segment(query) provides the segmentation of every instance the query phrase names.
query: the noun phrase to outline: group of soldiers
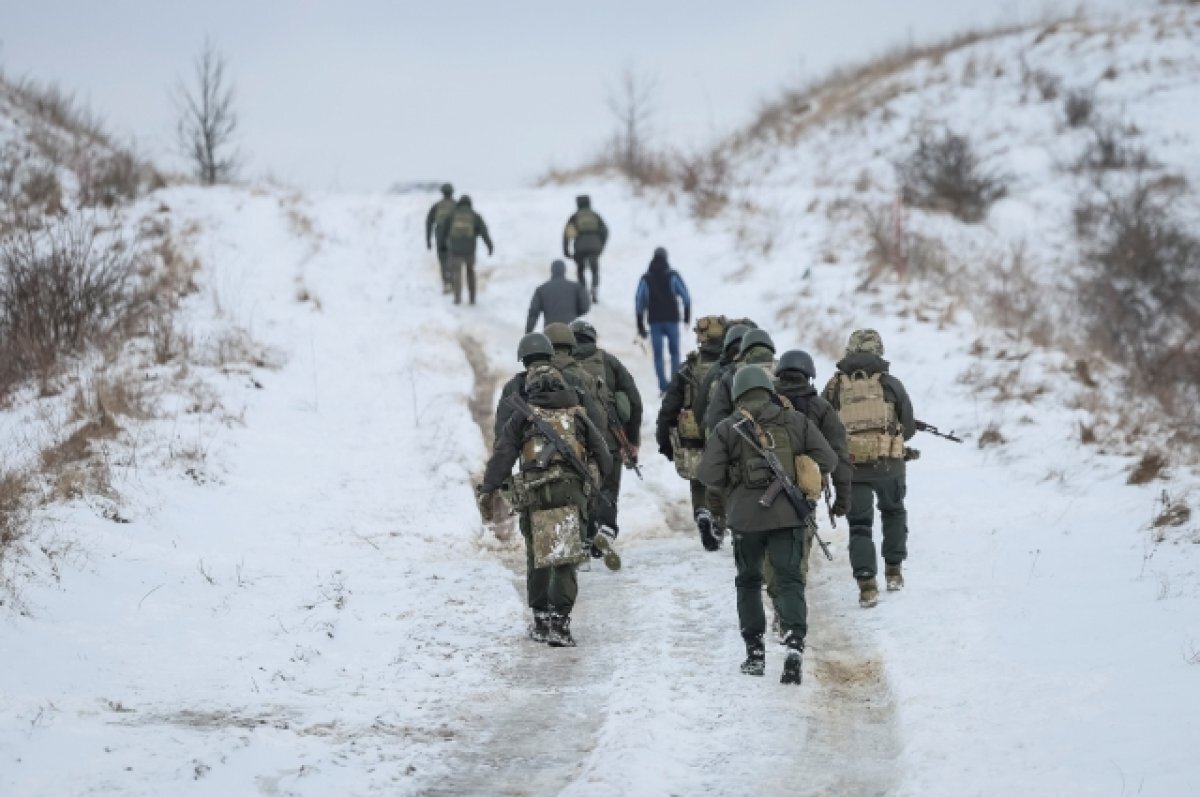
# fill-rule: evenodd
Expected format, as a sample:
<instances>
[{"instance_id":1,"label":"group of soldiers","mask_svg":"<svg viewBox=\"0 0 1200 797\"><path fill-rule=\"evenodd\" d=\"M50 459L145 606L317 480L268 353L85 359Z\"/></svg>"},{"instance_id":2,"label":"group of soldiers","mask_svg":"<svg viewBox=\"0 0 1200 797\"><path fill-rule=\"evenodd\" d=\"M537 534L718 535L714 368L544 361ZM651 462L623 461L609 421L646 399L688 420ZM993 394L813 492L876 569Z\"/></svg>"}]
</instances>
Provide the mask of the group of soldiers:
<instances>
[{"instance_id":1,"label":"group of soldiers","mask_svg":"<svg viewBox=\"0 0 1200 797\"><path fill-rule=\"evenodd\" d=\"M569 325L559 322L547 324L542 333L529 333L521 338L516 355L524 368L504 385L495 415L493 452L475 496L484 521L497 520L501 492L518 516L527 556L527 600L533 615L529 637L554 647L574 646L569 618L577 595L576 567L590 557L601 558L611 571L621 568L621 558L614 544L618 534L618 501L623 467L636 470L643 405L633 377L617 357L597 346L597 332L590 322L578 318Z\"/></svg>"},{"instance_id":2,"label":"group of soldiers","mask_svg":"<svg viewBox=\"0 0 1200 797\"><path fill-rule=\"evenodd\" d=\"M772 337L749 320L705 315L695 325L698 347L672 378L655 423L659 450L691 484L693 513L701 543L707 551L719 551L728 532L732 538L739 623L747 651L742 673L764 675L767 624L761 594L765 582L786 654L781 682L799 684L807 625L805 589L810 551L817 538L816 506L824 496L830 516L846 516L850 526L850 561L861 607L876 606L878 558L872 534L876 501L880 510L885 583L892 592L904 586L902 564L906 557L905 462L916 454L905 445L919 427L904 385L890 373L880 334L867 328L853 332L833 377L818 395L813 357L796 349L778 356ZM578 318L570 324L554 323L521 339L517 353L524 369L504 386L496 413L494 450L475 496L485 521L497 520L501 492L518 514L527 554L527 598L533 613L530 637L553 646L573 646L569 619L577 593L576 567L592 555L619 569L617 510L622 466L636 469L642 401L630 373L614 355L598 348L595 327Z\"/></svg>"},{"instance_id":3,"label":"group of soldiers","mask_svg":"<svg viewBox=\"0 0 1200 797\"><path fill-rule=\"evenodd\" d=\"M705 550L719 550L727 527L733 539L739 621L747 655L740 669L750 675L764 675L766 622L761 596L764 578L787 653L781 682L799 684L807 623L805 588L810 551L816 536L815 508L822 495L829 501L829 480L834 496L828 506L830 517L846 515L850 528L850 562L863 608L876 606L878 559L872 533L875 501L880 509L885 580L888 590L900 590L904 583L902 565L907 556L907 531L905 462L916 454L904 445L918 428L904 384L890 374L880 334L869 329L853 331L836 372L819 396L813 382L817 375L812 356L802 350L789 350L778 356L771 336L749 320L707 316L696 321L697 347L672 379L656 421L658 449L690 483L696 526Z\"/></svg>"},{"instance_id":4,"label":"group of soldiers","mask_svg":"<svg viewBox=\"0 0 1200 797\"><path fill-rule=\"evenodd\" d=\"M475 262L478 239L482 239L490 256L494 254L494 248L486 222L472 206L471 198L464 194L455 200L453 184L447 183L440 186L443 198L432 205L426 216L425 233L427 249L433 249L435 241L444 294L453 294L455 304L461 304L464 273L470 305L476 302L476 285ZM569 218L564 228L562 242L563 256L575 259L579 284L587 296L587 273L591 274L590 302L598 302L599 259L608 241L608 229L602 217L592 209L589 195L581 195L576 198L577 209Z\"/></svg>"}]
</instances>

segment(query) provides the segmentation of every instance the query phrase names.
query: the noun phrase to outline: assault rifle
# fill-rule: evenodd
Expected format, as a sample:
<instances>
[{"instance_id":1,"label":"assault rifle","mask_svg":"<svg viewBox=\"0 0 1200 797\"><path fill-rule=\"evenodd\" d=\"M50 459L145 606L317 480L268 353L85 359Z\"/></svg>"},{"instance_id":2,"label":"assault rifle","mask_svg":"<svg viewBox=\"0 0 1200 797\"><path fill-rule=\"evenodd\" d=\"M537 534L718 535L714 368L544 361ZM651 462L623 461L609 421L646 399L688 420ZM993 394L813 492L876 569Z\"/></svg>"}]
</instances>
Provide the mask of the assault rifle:
<instances>
[{"instance_id":1,"label":"assault rifle","mask_svg":"<svg viewBox=\"0 0 1200 797\"><path fill-rule=\"evenodd\" d=\"M741 427L748 421L742 420L732 427L759 456L763 458L774 476L774 480L763 493L758 502L760 506L769 507L781 491L785 494L802 522L808 522L814 508L796 484L787 474L774 451L763 447ZM827 544L819 536L813 522L812 526L814 538L821 548L828 561L834 560Z\"/></svg>"},{"instance_id":2,"label":"assault rifle","mask_svg":"<svg viewBox=\"0 0 1200 797\"><path fill-rule=\"evenodd\" d=\"M945 433L939 431L937 427L919 420L915 420L915 427L917 431L924 432L961 444L963 440L955 436L953 432Z\"/></svg>"},{"instance_id":3,"label":"assault rifle","mask_svg":"<svg viewBox=\"0 0 1200 797\"><path fill-rule=\"evenodd\" d=\"M613 501L602 490L587 466L576 454L570 446L543 418L539 417L525 401L518 394L514 393L509 395L506 399L515 410L534 425L537 429L564 459L581 477L604 502L612 507Z\"/></svg>"},{"instance_id":4,"label":"assault rifle","mask_svg":"<svg viewBox=\"0 0 1200 797\"><path fill-rule=\"evenodd\" d=\"M623 427L620 423L615 410L611 404L607 404L606 408L609 422L609 428L619 446L619 452L623 466L634 471L639 479L644 479L637 460L636 450L630 441Z\"/></svg>"}]
</instances>

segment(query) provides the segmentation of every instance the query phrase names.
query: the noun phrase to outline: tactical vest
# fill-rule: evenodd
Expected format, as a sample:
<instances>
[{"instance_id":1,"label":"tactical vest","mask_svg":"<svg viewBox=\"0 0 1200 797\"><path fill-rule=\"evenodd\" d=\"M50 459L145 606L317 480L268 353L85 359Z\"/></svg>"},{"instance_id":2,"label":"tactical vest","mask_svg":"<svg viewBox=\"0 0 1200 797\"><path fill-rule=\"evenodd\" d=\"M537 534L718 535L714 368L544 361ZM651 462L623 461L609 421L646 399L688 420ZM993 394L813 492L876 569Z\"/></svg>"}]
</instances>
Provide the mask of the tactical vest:
<instances>
[{"instance_id":1,"label":"tactical vest","mask_svg":"<svg viewBox=\"0 0 1200 797\"><path fill-rule=\"evenodd\" d=\"M582 235L589 234L598 235L600 231L600 220L598 216L594 211L587 208L578 210L575 216L575 226L577 234Z\"/></svg>"},{"instance_id":2,"label":"tactical vest","mask_svg":"<svg viewBox=\"0 0 1200 797\"><path fill-rule=\"evenodd\" d=\"M472 209L466 208L457 208L450 219L449 234L449 239L455 243L473 242L475 235L475 215Z\"/></svg>"},{"instance_id":3,"label":"tactical vest","mask_svg":"<svg viewBox=\"0 0 1200 797\"><path fill-rule=\"evenodd\" d=\"M797 473L795 454L787 427L780 423L765 423L758 421L745 409L738 409L734 417L739 420L747 419L742 428L754 438L762 448L774 451L784 471L791 480L796 481ZM742 445L744 456L733 465L735 472L730 474L731 482L736 481L748 488L757 489L766 489L774 480L774 475L765 459L761 457L748 446Z\"/></svg>"},{"instance_id":4,"label":"tactical vest","mask_svg":"<svg viewBox=\"0 0 1200 797\"><path fill-rule=\"evenodd\" d=\"M882 373L867 374L863 371L856 371L852 374L838 373L837 380L838 413L849 436L849 448L851 463L867 464L883 459L902 459L904 455L904 438L897 422L894 404L887 399L881 380Z\"/></svg>"},{"instance_id":5,"label":"tactical vest","mask_svg":"<svg viewBox=\"0 0 1200 797\"><path fill-rule=\"evenodd\" d=\"M704 360L698 354L694 353L688 356L687 367L691 378L684 381L684 394L683 407L677 419L677 426L681 443L686 447L702 448L704 444L704 435L695 413L696 392L703 383L708 374L717 366L719 361L715 359Z\"/></svg>"},{"instance_id":6,"label":"tactical vest","mask_svg":"<svg viewBox=\"0 0 1200 797\"><path fill-rule=\"evenodd\" d=\"M577 359L578 364L598 382L599 397L608 406L615 403L615 396L608 382L607 371L603 350L597 349L593 354L585 358Z\"/></svg>"}]
</instances>

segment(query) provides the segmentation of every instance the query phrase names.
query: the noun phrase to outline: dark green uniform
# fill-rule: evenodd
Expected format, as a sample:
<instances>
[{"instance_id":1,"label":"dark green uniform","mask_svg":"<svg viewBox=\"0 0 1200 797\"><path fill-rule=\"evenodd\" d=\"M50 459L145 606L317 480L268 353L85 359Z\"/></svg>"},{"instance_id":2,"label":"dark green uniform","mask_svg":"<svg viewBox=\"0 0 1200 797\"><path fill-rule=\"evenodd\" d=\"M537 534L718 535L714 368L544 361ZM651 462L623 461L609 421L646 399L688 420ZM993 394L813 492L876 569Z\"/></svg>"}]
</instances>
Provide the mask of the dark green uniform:
<instances>
[{"instance_id":1,"label":"dark green uniform","mask_svg":"<svg viewBox=\"0 0 1200 797\"><path fill-rule=\"evenodd\" d=\"M475 267L476 239L481 237L487 247L490 256L494 249L486 224L481 216L472 209L470 197L464 195L459 199L453 212L441 226L438 235L439 246L448 249L449 268L456 304L461 304L463 273L465 269L470 303L474 305L476 298L476 284Z\"/></svg>"},{"instance_id":2,"label":"dark green uniform","mask_svg":"<svg viewBox=\"0 0 1200 797\"><path fill-rule=\"evenodd\" d=\"M724 492L728 527L733 531L738 613L742 634L749 646L752 637L760 640L767 626L761 598L764 556L770 557L779 585L779 606L782 628L794 639L803 640L807 630L804 577L800 567L806 544L805 524L785 495L779 495L769 508L758 503L772 479L763 462L733 427L740 423L753 438L756 434L739 412L720 422L709 437L701 463L699 477L707 486ZM755 389L743 394L736 407L749 413L756 423L776 440L776 453L794 481L794 457L805 453L827 472L837 466L837 456L815 427L804 415L775 405L768 390Z\"/></svg>"},{"instance_id":3,"label":"dark green uniform","mask_svg":"<svg viewBox=\"0 0 1200 797\"><path fill-rule=\"evenodd\" d=\"M449 255L441 235L442 227L458 205L451 195L447 194L430 208L426 218L425 233L427 248L432 248L433 239L437 241L437 253L443 284L443 292L447 293L453 290L453 285L449 267Z\"/></svg>"},{"instance_id":4,"label":"dark green uniform","mask_svg":"<svg viewBox=\"0 0 1200 797\"><path fill-rule=\"evenodd\" d=\"M564 256L573 258L576 262L578 282L586 288L586 272L590 269L592 276L591 296L595 301L598 282L598 260L606 245L608 237L608 229L602 217L591 208L590 198L586 196L579 196L576 201L578 210L569 218L564 230L562 243ZM573 242L574 252L570 251Z\"/></svg>"},{"instance_id":5,"label":"dark green uniform","mask_svg":"<svg viewBox=\"0 0 1200 797\"><path fill-rule=\"evenodd\" d=\"M881 459L869 464L854 463L850 510L847 516L850 532L849 552L851 567L856 578L874 578L879 568L872 533L874 506L877 499L880 513L882 530L882 554L886 563L897 565L907 559L907 514L904 504L906 492L906 466L903 457ZM840 374L852 374L861 371L868 375L881 374L880 381L886 400L894 406L896 419L906 442L915 434L915 418L911 401L902 383L888 372L889 363L880 356L872 353L858 352L847 355L836 364ZM826 386L822 396L836 409L840 409L838 376L834 376Z\"/></svg>"},{"instance_id":6,"label":"dark green uniform","mask_svg":"<svg viewBox=\"0 0 1200 797\"><path fill-rule=\"evenodd\" d=\"M534 568L534 548L532 542L531 511L573 505L586 521L589 502L581 475L563 465L565 478L551 487L539 490L536 504L521 510L519 525L526 543L527 559L527 602L536 615L546 613L553 617L566 618L570 613L577 597L577 584L574 565L563 565L541 568ZM497 435L492 456L486 467L481 489L485 493L494 493L510 477L514 463L522 460L522 473L529 469L521 456L522 448L530 438L541 435L534 425L510 409ZM570 431L582 445L602 476L612 468L612 460L600 431L583 415L577 415L575 428ZM573 389L563 387L553 391L533 391L526 397L530 406L546 409L559 409L579 406L579 397Z\"/></svg>"},{"instance_id":7,"label":"dark green uniform","mask_svg":"<svg viewBox=\"0 0 1200 797\"><path fill-rule=\"evenodd\" d=\"M671 439L671 432L678 422L680 413L687 408L695 410L701 386L708 373L716 368L721 356L721 340L713 340L688 355L684 363L672 378L664 395L656 421L656 440L660 453L673 461L675 455ZM690 479L691 500L694 516L703 509L708 509L716 515L721 514L708 503L707 489L699 479Z\"/></svg>"},{"instance_id":8,"label":"dark green uniform","mask_svg":"<svg viewBox=\"0 0 1200 797\"><path fill-rule=\"evenodd\" d=\"M709 431L733 412L732 385L737 372L740 368L748 366L764 367L773 374L774 352L766 346L754 346L740 355L738 359L723 370L720 379L714 385L708 398L704 417L704 428Z\"/></svg>"},{"instance_id":9,"label":"dark green uniform","mask_svg":"<svg viewBox=\"0 0 1200 797\"><path fill-rule=\"evenodd\" d=\"M639 445L643 406L641 397L632 376L619 359L610 353L597 347L594 341L579 338L579 342L573 352L573 357L582 369L600 381L600 400L606 423L601 427L614 459L618 464L612 468L603 485L603 490L613 503L598 502L595 514L595 524L610 527L614 539L618 533L618 501L623 468L619 464L619 443L612 431L612 418L616 418L630 443L635 447ZM628 406L627 418L621 419L620 406ZM623 395L625 399L618 399L618 394Z\"/></svg>"}]
</instances>

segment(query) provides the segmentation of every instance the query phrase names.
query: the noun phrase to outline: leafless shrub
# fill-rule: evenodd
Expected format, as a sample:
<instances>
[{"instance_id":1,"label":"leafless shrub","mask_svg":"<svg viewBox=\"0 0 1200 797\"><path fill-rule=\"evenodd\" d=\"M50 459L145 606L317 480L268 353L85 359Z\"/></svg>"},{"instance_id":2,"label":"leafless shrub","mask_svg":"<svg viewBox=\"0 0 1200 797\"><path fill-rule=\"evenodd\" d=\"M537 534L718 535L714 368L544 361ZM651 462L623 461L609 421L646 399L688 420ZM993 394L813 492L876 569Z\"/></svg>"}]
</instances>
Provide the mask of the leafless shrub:
<instances>
[{"instance_id":1,"label":"leafless shrub","mask_svg":"<svg viewBox=\"0 0 1200 797\"><path fill-rule=\"evenodd\" d=\"M653 121L657 96L657 81L653 76L638 72L628 65L622 72L617 85L610 90L607 103L616 123L616 127L600 160L613 167L635 182L644 185L662 185L671 181L672 174L669 162L653 145Z\"/></svg>"},{"instance_id":2,"label":"leafless shrub","mask_svg":"<svg viewBox=\"0 0 1200 797\"><path fill-rule=\"evenodd\" d=\"M887 270L891 270L903 277L911 276L921 279L937 278L943 282L952 276L949 256L943 243L936 239L905 228L898 221L895 215L895 209L884 206L873 207L865 205L861 208L866 233L870 244L868 252L869 270L864 284L870 284Z\"/></svg>"},{"instance_id":3,"label":"leafless shrub","mask_svg":"<svg viewBox=\"0 0 1200 797\"><path fill-rule=\"evenodd\" d=\"M1002 445L1008 442L1001 432L999 425L993 422L986 427L977 440L978 447L982 449L991 446Z\"/></svg>"},{"instance_id":4,"label":"leafless shrub","mask_svg":"<svg viewBox=\"0 0 1200 797\"><path fill-rule=\"evenodd\" d=\"M699 219L708 219L718 214L728 204L731 175L731 167L727 154L720 148L715 148L708 151L678 158L678 177L682 190L690 196L693 215Z\"/></svg>"},{"instance_id":5,"label":"leafless shrub","mask_svg":"<svg viewBox=\"0 0 1200 797\"><path fill-rule=\"evenodd\" d=\"M1048 102L1058 98L1061 87L1061 79L1045 70L1035 69L1024 72L1023 78L1026 83L1036 89L1041 99Z\"/></svg>"},{"instance_id":6,"label":"leafless shrub","mask_svg":"<svg viewBox=\"0 0 1200 797\"><path fill-rule=\"evenodd\" d=\"M144 184L149 179L148 170L131 152L118 151L88 160L78 170L80 195L79 202L81 206L110 208L137 199Z\"/></svg>"},{"instance_id":7,"label":"leafless shrub","mask_svg":"<svg viewBox=\"0 0 1200 797\"><path fill-rule=\"evenodd\" d=\"M1129 129L1109 120L1095 120L1091 126L1091 138L1075 165L1076 171L1100 171L1136 168L1144 168L1150 165L1150 159L1145 149L1132 143Z\"/></svg>"},{"instance_id":8,"label":"leafless shrub","mask_svg":"<svg viewBox=\"0 0 1200 797\"><path fill-rule=\"evenodd\" d=\"M38 119L94 143L109 147L113 145L105 130L102 118L72 92L67 91L54 82L42 82L29 78L4 78L10 96L16 104Z\"/></svg>"},{"instance_id":9,"label":"leafless shrub","mask_svg":"<svg viewBox=\"0 0 1200 797\"><path fill-rule=\"evenodd\" d=\"M1176 419L1195 418L1195 407L1200 398L1200 342L1194 334L1200 327L1200 239L1191 232L1187 221L1179 215L1180 182L1171 180L1148 181L1140 175L1130 189L1119 193L1101 192L1099 198L1082 199L1076 213L1087 271L1078 279L1078 291L1092 345L1107 356L1128 364L1136 388L1156 397Z\"/></svg>"},{"instance_id":10,"label":"leafless shrub","mask_svg":"<svg viewBox=\"0 0 1200 797\"><path fill-rule=\"evenodd\" d=\"M1133 485L1141 485L1162 477L1167 465L1167 459L1157 451L1150 451L1145 453L1131 471L1127 479L1127 483Z\"/></svg>"},{"instance_id":11,"label":"leafless shrub","mask_svg":"<svg viewBox=\"0 0 1200 797\"><path fill-rule=\"evenodd\" d=\"M4 560L7 549L21 537L27 528L28 516L28 496L31 488L29 475L22 471L0 471L0 562Z\"/></svg>"},{"instance_id":12,"label":"leafless shrub","mask_svg":"<svg viewBox=\"0 0 1200 797\"><path fill-rule=\"evenodd\" d=\"M927 132L921 134L916 149L904 160L895 164L904 200L908 204L932 210L948 212L965 222L972 223L982 220L992 204L1006 194L1006 179L984 169L968 139L947 130L940 136Z\"/></svg>"},{"instance_id":13,"label":"leafless shrub","mask_svg":"<svg viewBox=\"0 0 1200 797\"><path fill-rule=\"evenodd\" d=\"M1155 517L1151 525L1155 528L1178 527L1187 523L1191 517L1190 507L1182 501L1174 501L1165 506Z\"/></svg>"},{"instance_id":14,"label":"leafless shrub","mask_svg":"<svg viewBox=\"0 0 1200 797\"><path fill-rule=\"evenodd\" d=\"M1063 101L1064 114L1068 125L1073 128L1081 127L1090 121L1094 110L1095 100L1094 90L1079 88L1067 92Z\"/></svg>"},{"instance_id":15,"label":"leafless shrub","mask_svg":"<svg viewBox=\"0 0 1200 797\"><path fill-rule=\"evenodd\" d=\"M191 162L197 178L206 186L233 179L237 171L238 157L233 148L233 140L237 125L237 116L234 107L234 90L226 75L227 64L223 55L217 51L212 41L206 39L203 48L193 63L193 83L190 87L181 82L176 86L176 100L179 116L177 130L181 149Z\"/></svg>"},{"instance_id":16,"label":"leafless shrub","mask_svg":"<svg viewBox=\"0 0 1200 797\"><path fill-rule=\"evenodd\" d=\"M101 342L113 329L131 320L141 305L135 287L136 255L124 246L103 243L93 222L77 215L62 224L44 230L22 229L0 241L0 386L5 388L30 376L50 372L60 358Z\"/></svg>"}]
</instances>

